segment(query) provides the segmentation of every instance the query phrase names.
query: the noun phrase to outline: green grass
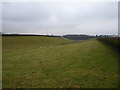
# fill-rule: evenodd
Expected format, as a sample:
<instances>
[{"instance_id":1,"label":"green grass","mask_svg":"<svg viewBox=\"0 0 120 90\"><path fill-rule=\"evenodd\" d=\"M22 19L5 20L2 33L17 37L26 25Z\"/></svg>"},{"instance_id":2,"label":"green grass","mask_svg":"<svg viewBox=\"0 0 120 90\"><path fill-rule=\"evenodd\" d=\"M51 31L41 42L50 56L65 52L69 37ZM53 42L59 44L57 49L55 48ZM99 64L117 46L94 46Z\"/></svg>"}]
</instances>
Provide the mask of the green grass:
<instances>
[{"instance_id":1,"label":"green grass","mask_svg":"<svg viewBox=\"0 0 120 90\"><path fill-rule=\"evenodd\" d=\"M3 88L116 88L118 85L118 78L117 80L118 72L118 57L116 53L111 50L108 46L104 45L100 42L98 40L94 39L83 41L79 43L72 43L74 42L60 37L38 37L40 36L32 37L30 36L26 37L20 36L22 37L3 37Z\"/></svg>"},{"instance_id":2,"label":"green grass","mask_svg":"<svg viewBox=\"0 0 120 90\"><path fill-rule=\"evenodd\" d=\"M2 36L0 36L0 90L2 87Z\"/></svg>"}]
</instances>

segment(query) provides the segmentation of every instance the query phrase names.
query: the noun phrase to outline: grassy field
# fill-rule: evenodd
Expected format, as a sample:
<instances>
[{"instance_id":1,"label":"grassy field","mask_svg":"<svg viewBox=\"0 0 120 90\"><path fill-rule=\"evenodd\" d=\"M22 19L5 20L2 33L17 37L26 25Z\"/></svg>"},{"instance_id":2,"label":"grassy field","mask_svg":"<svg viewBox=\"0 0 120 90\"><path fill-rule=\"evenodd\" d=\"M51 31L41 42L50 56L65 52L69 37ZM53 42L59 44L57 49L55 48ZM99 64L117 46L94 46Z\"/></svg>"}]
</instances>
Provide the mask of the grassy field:
<instances>
[{"instance_id":1,"label":"grassy field","mask_svg":"<svg viewBox=\"0 0 120 90\"><path fill-rule=\"evenodd\" d=\"M19 36L15 37L3 37L3 88L114 88L118 87L118 78L117 80L118 72L118 58L117 54L110 49L110 47L103 44L97 40L95 39L88 40L77 43L73 41L68 40L61 37L49 37L29 36L27 37L23 36Z\"/></svg>"},{"instance_id":2,"label":"grassy field","mask_svg":"<svg viewBox=\"0 0 120 90\"><path fill-rule=\"evenodd\" d=\"M2 87L2 36L0 36L0 90Z\"/></svg>"}]
</instances>

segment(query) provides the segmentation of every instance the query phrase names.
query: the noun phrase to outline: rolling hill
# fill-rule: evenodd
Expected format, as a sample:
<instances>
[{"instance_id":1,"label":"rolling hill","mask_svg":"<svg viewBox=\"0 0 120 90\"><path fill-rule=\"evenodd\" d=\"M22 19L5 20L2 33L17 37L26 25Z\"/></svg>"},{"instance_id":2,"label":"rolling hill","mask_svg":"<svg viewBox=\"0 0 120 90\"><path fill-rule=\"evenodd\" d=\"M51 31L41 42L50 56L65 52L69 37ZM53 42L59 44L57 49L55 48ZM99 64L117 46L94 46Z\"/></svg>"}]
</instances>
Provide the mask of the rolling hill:
<instances>
[{"instance_id":1,"label":"rolling hill","mask_svg":"<svg viewBox=\"0 0 120 90\"><path fill-rule=\"evenodd\" d=\"M8 37L10 36L4 37L4 35L2 39L3 41L3 88L114 88L118 87L118 58L117 54L113 51L111 49L109 46L103 44L97 40L96 39L92 39L83 41L76 43L74 41L62 38L63 37L53 37L31 36L26 36Z\"/></svg>"}]
</instances>

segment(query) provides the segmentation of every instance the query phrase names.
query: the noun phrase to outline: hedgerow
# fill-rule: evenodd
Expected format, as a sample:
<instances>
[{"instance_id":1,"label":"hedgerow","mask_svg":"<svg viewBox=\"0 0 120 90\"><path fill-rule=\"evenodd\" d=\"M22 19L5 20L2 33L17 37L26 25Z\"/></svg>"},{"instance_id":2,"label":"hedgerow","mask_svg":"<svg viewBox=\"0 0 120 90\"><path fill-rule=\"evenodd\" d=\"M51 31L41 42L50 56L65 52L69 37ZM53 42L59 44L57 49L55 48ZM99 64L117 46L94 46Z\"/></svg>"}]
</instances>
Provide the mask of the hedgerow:
<instances>
[{"instance_id":1,"label":"hedgerow","mask_svg":"<svg viewBox=\"0 0 120 90\"><path fill-rule=\"evenodd\" d=\"M101 41L101 42L105 42L104 43L109 45L115 49L119 52L120 52L120 37L98 37L97 39Z\"/></svg>"}]
</instances>

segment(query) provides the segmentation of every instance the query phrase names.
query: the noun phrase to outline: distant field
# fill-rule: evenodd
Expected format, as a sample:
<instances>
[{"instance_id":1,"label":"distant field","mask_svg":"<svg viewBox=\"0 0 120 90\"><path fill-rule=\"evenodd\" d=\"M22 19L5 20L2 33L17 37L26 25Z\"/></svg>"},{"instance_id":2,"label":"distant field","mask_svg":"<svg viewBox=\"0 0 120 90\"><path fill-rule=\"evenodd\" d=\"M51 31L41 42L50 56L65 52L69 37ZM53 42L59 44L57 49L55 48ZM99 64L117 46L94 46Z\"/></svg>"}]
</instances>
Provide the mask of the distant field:
<instances>
[{"instance_id":1,"label":"distant field","mask_svg":"<svg viewBox=\"0 0 120 90\"><path fill-rule=\"evenodd\" d=\"M118 87L118 57L116 53L111 50L109 46L103 44L97 40L96 39L92 39L76 43L75 41L68 40L61 37L52 37L30 36L24 36L10 37L6 36L8 37L3 37L3 74L3 88L114 88Z\"/></svg>"}]
</instances>

